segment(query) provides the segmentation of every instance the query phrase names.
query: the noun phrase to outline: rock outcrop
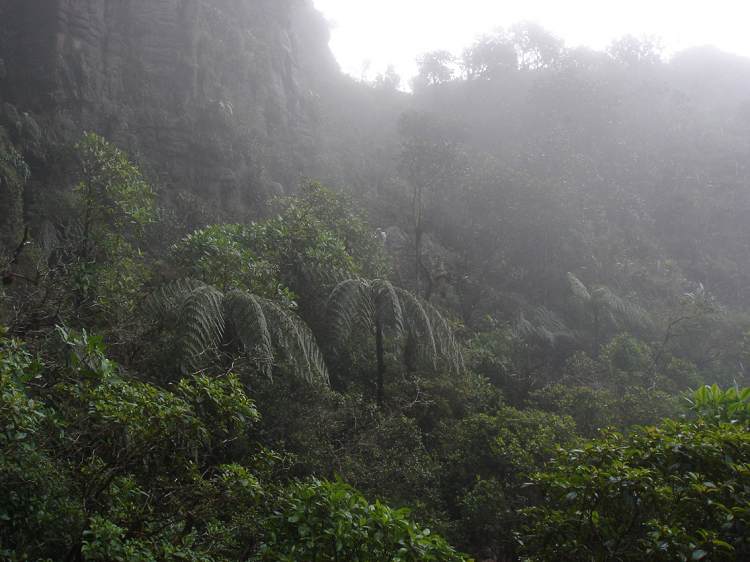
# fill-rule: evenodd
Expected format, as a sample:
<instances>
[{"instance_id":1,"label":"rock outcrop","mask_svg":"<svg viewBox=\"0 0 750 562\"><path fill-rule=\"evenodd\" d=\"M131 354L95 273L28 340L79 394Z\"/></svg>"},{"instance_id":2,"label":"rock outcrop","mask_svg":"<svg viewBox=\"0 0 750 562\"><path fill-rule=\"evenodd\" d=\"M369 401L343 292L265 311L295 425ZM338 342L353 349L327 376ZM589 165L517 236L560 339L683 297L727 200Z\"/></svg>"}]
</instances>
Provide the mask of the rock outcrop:
<instances>
[{"instance_id":1,"label":"rock outcrop","mask_svg":"<svg viewBox=\"0 0 750 562\"><path fill-rule=\"evenodd\" d=\"M338 79L338 69L329 49L326 23L308 0L0 0L0 100L34 116L48 132L68 141L84 130L96 131L130 152L167 189L194 191L225 209L246 209L280 184L288 188L314 167L319 133L318 93L326 82Z\"/></svg>"}]
</instances>

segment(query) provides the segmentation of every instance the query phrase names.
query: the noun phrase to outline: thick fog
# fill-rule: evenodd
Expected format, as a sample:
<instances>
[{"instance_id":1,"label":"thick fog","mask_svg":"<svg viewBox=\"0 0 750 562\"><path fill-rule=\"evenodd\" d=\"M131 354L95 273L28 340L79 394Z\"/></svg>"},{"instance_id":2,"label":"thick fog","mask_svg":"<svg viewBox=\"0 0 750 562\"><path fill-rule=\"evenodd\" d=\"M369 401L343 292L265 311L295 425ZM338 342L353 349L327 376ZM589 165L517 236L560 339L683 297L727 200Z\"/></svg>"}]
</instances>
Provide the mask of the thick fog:
<instances>
[{"instance_id":1,"label":"thick fog","mask_svg":"<svg viewBox=\"0 0 750 562\"><path fill-rule=\"evenodd\" d=\"M750 7L738 0L721 0L713 2L703 0L619 1L576 0L564 2L545 0L495 2L485 0L443 1L417 0L402 2L395 0L315 0L315 4L332 24L332 48L344 71L354 76L373 76L392 65L407 79L416 73L416 58L427 51L444 49L457 54L470 45L477 36L510 26L519 21L535 21L564 40L570 47L582 46L602 50L614 40L625 35L658 39L667 54L696 46L712 45L732 53L750 55L750 43L744 23L750 15Z\"/></svg>"}]
</instances>

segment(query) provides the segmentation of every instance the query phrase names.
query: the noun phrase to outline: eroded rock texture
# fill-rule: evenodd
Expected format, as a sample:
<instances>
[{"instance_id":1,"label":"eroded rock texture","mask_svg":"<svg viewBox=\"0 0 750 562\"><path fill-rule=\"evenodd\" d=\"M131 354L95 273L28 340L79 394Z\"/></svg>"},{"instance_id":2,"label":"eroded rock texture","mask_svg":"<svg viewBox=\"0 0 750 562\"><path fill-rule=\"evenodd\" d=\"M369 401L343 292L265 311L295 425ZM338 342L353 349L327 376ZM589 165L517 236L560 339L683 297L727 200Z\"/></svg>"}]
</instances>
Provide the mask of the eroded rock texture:
<instances>
[{"instance_id":1,"label":"eroded rock texture","mask_svg":"<svg viewBox=\"0 0 750 562\"><path fill-rule=\"evenodd\" d=\"M62 139L73 139L83 130L95 130L130 152L169 190L190 190L216 202L223 209L247 208L274 190L292 186L315 166L315 146L318 140L318 90L324 82L336 79L338 70L327 46L328 30L309 0L0 0L0 100L30 113Z\"/></svg>"}]
</instances>

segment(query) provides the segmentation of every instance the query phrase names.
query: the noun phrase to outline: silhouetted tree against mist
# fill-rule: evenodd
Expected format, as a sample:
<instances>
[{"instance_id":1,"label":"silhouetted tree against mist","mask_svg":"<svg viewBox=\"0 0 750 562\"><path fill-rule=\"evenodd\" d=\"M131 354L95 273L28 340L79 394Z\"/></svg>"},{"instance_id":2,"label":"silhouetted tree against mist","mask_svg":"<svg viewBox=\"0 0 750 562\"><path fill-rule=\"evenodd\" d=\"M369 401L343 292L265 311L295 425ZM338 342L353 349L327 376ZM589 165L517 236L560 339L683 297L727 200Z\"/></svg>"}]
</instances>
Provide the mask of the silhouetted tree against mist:
<instances>
[{"instance_id":1,"label":"silhouetted tree against mist","mask_svg":"<svg viewBox=\"0 0 750 562\"><path fill-rule=\"evenodd\" d=\"M607 49L607 53L617 62L630 66L641 64L654 64L661 61L661 56L662 48L656 39L648 37L638 38L631 35L626 35L612 43Z\"/></svg>"},{"instance_id":2,"label":"silhouetted tree against mist","mask_svg":"<svg viewBox=\"0 0 750 562\"><path fill-rule=\"evenodd\" d=\"M441 84L450 81L454 75L454 70L452 66L456 60L450 52L443 50L437 50L423 55L418 61L418 74L415 80L415 86L432 86Z\"/></svg>"},{"instance_id":3,"label":"silhouetted tree against mist","mask_svg":"<svg viewBox=\"0 0 750 562\"><path fill-rule=\"evenodd\" d=\"M564 42L553 35L538 24L530 22L523 22L512 26L511 31L511 38L518 56L519 66L522 70L535 70L552 67L560 61L563 52Z\"/></svg>"},{"instance_id":4,"label":"silhouetted tree against mist","mask_svg":"<svg viewBox=\"0 0 750 562\"><path fill-rule=\"evenodd\" d=\"M402 116L399 123L399 131L402 137L402 146L400 168L412 191L412 225L414 233L414 269L415 291L429 300L431 296L433 285L429 270L423 260L423 238L425 234L428 218L426 214L442 205L458 191L457 186L463 167L458 149L439 120L429 114L407 113Z\"/></svg>"},{"instance_id":5,"label":"silhouetted tree against mist","mask_svg":"<svg viewBox=\"0 0 750 562\"><path fill-rule=\"evenodd\" d=\"M483 37L464 52L461 63L467 80L480 79L492 80L502 76L518 67L518 57L511 40L506 34L499 32L495 34Z\"/></svg>"},{"instance_id":6,"label":"silhouetted tree against mist","mask_svg":"<svg viewBox=\"0 0 750 562\"><path fill-rule=\"evenodd\" d=\"M387 91L397 91L401 83L401 76L396 71L394 65L389 65L384 73L380 74L375 78L374 83L375 87Z\"/></svg>"}]
</instances>

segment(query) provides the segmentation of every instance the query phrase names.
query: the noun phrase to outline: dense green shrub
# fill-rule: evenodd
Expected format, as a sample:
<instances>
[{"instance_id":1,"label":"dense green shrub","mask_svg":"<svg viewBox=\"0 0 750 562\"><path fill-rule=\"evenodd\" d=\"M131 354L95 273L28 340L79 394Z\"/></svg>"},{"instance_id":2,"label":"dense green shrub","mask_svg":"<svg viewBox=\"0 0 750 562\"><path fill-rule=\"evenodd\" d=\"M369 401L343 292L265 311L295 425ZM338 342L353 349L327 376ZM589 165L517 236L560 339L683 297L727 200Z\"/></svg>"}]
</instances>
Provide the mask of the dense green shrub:
<instances>
[{"instance_id":1,"label":"dense green shrub","mask_svg":"<svg viewBox=\"0 0 750 562\"><path fill-rule=\"evenodd\" d=\"M313 480L294 485L286 492L274 514L264 522L264 537L256 560L296 562L302 560L313 562L343 561L358 562L458 562L464 559L441 538L409 521L407 510L394 510L378 502L370 503L352 488L342 483Z\"/></svg>"},{"instance_id":2,"label":"dense green shrub","mask_svg":"<svg viewBox=\"0 0 750 562\"><path fill-rule=\"evenodd\" d=\"M745 420L748 391L724 393L715 388L710 399L705 391L698 392L695 401L699 417L694 421L666 421L657 427L639 428L627 435L611 432L578 448L561 451L551 465L532 479L544 494L544 503L525 512L528 520L519 538L531 560L744 560L750 556L750 436Z\"/></svg>"},{"instance_id":3,"label":"dense green shrub","mask_svg":"<svg viewBox=\"0 0 750 562\"><path fill-rule=\"evenodd\" d=\"M438 475L448 514L451 519L451 539L460 547L483 545L486 557L499 558L514 556L516 547L510 530L520 523L519 510L532 504L535 498L525 486L529 474L536 471L553 456L558 445L575 440L573 419L536 410L520 410L510 407L502 407L494 415L482 414L471 415L455 423L447 423L436 433L438 445L435 453L439 461Z\"/></svg>"}]
</instances>

